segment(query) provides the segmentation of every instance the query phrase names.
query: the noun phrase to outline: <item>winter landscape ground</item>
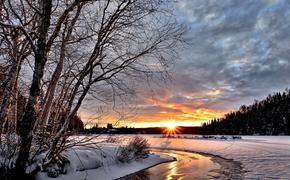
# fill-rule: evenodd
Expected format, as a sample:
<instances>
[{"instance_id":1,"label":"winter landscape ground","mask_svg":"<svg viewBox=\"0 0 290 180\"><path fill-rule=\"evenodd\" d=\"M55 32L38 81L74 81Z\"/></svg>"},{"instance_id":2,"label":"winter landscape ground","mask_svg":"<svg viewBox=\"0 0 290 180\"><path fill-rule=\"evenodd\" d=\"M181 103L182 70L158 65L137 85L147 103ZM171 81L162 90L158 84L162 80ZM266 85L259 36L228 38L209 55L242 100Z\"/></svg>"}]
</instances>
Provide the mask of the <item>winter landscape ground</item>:
<instances>
[{"instance_id":1,"label":"winter landscape ground","mask_svg":"<svg viewBox=\"0 0 290 180\"><path fill-rule=\"evenodd\" d=\"M208 179L290 179L290 4L290 0L157 0L0 0L0 180L13 180L17 179L38 180L54 179L59 180L101 180L138 178L143 180Z\"/></svg>"},{"instance_id":2,"label":"winter landscape ground","mask_svg":"<svg viewBox=\"0 0 290 180\"><path fill-rule=\"evenodd\" d=\"M224 163L230 160L230 161L237 164L241 167L240 171L241 175L239 179L289 179L290 175L290 136L243 136L241 140L203 139L193 135L185 135L180 138L163 138L159 135L143 135L151 145L150 147L156 149L165 149L213 155L225 160L224 162L221 160L214 163L220 164L220 169L228 165ZM103 154L94 152L87 149L79 149L75 152L79 155L79 159L74 159L71 168L67 175L60 175L57 179L61 180L70 179L70 180L77 179L116 179L163 162L172 161L173 159L167 156L161 155L151 155L145 159L138 160L123 164L116 164L113 157L116 152L115 146L108 144L103 144ZM42 180L49 179L45 173L39 173L37 177L38 180ZM128 135L120 135L115 137L121 140L123 140L129 137ZM231 173L224 170L222 179L227 176L230 177ZM92 164L99 164L95 162L102 162L99 168L92 166ZM84 171L84 167L89 170Z\"/></svg>"},{"instance_id":3,"label":"winter landscape ground","mask_svg":"<svg viewBox=\"0 0 290 180\"><path fill-rule=\"evenodd\" d=\"M235 161L240 162L243 168L244 174L244 178L247 179L255 178L258 179L290 179L290 136L243 136L241 140L219 140L185 139L170 139L156 138L150 137L148 138L151 145L151 147L159 148L172 149L205 153L220 156L227 159L232 159Z\"/></svg>"}]
</instances>

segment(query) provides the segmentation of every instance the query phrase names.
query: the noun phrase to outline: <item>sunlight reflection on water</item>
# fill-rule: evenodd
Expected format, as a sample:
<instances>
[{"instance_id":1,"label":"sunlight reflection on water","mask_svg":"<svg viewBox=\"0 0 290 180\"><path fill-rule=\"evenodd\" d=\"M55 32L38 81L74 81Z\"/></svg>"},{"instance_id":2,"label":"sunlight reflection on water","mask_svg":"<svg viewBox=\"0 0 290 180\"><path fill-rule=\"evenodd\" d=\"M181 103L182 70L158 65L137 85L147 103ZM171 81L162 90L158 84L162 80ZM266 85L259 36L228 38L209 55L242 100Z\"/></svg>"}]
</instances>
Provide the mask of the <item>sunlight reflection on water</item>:
<instances>
[{"instance_id":1,"label":"sunlight reflection on water","mask_svg":"<svg viewBox=\"0 0 290 180\"><path fill-rule=\"evenodd\" d=\"M203 179L214 179L212 175L216 174L212 171L220 168L220 165L211 161L211 157L205 156L198 154L186 152L168 150L170 151L157 151L156 149L155 153L160 153L169 155L175 157L177 161L161 164L157 166L142 171L122 179L123 180L137 180L141 179L154 180L182 180Z\"/></svg>"}]
</instances>

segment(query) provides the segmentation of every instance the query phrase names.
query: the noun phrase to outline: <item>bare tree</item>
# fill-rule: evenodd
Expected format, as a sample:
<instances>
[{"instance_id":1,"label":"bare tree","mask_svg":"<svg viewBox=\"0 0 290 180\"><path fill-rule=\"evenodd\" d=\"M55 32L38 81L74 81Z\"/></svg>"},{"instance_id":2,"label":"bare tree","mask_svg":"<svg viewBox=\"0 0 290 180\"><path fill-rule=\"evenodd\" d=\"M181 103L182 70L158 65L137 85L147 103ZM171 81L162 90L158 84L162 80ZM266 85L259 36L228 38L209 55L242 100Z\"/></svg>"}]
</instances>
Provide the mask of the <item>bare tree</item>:
<instances>
[{"instance_id":1,"label":"bare tree","mask_svg":"<svg viewBox=\"0 0 290 180\"><path fill-rule=\"evenodd\" d=\"M35 23L30 23L35 20L35 15L28 13L24 10L24 4L18 4L20 8L15 9L10 1L1 1L0 10L1 14L0 18L1 26L0 46L1 58L5 63L1 64L1 66L7 66L7 73L1 86L4 90L3 95L3 101L1 105L1 109L0 126L2 131L2 125L10 127L8 131L15 132L17 119L21 117L17 117L17 113L18 85L18 79L22 64L25 59L30 55L32 50L30 44L34 38L33 34L26 34L25 28L29 28L33 32L35 28ZM10 23L14 21L19 21L19 25L16 26ZM8 114L10 116L7 118Z\"/></svg>"},{"instance_id":2,"label":"bare tree","mask_svg":"<svg viewBox=\"0 0 290 180\"><path fill-rule=\"evenodd\" d=\"M166 7L166 2L155 0L106 0L102 1L90 0L69 0L64 2L60 1L44 0L35 1L29 0L20 0L22 11L16 10L16 1L3 1L0 7L7 7L10 15L12 13L17 20L12 20L8 17L0 19L0 26L3 31L18 31L25 40L27 56L21 57L21 62L31 54L30 58L34 58L33 72L28 100L20 126L21 145L16 165L17 171L23 174L29 158L33 136L37 130L47 131L47 125L58 122L61 126L50 131L51 140L48 147L45 161L46 165L59 153L64 149L64 143L68 135L67 131L69 124L78 111L85 99L88 95L97 99L106 101L101 94L110 92L114 102L115 94L128 94L131 89L127 86L130 81L146 76L151 78L155 75L166 77L169 60L175 59L184 31L183 27L178 25ZM26 6L30 11L30 19L28 24L24 23L28 20L19 13L26 12ZM10 84L15 86L17 79ZM11 60L12 56L4 56ZM17 48L21 47L16 43ZM12 52L13 57L16 52Z\"/></svg>"},{"instance_id":3,"label":"bare tree","mask_svg":"<svg viewBox=\"0 0 290 180\"><path fill-rule=\"evenodd\" d=\"M64 62L66 55L65 55L68 42L71 37L72 32L75 24L80 14L82 6L82 4L81 4L77 6L76 15L69 21L67 18L64 23L64 28L62 33L59 59L57 65L53 74L47 90L46 93L44 100L44 106L41 118L42 122L42 126L48 124L48 120L50 111L52 105L55 92L57 84L61 76L61 74L63 70Z\"/></svg>"}]
</instances>

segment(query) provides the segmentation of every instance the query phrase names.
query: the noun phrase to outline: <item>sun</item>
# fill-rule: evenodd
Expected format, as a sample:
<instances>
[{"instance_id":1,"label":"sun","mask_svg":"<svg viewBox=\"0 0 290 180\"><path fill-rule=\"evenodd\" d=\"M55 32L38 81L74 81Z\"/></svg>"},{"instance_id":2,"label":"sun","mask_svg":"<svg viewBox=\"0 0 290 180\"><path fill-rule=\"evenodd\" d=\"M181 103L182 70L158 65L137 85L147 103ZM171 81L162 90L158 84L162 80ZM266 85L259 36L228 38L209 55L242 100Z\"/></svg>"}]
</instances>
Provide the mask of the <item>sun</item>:
<instances>
[{"instance_id":1,"label":"sun","mask_svg":"<svg viewBox=\"0 0 290 180\"><path fill-rule=\"evenodd\" d=\"M166 121L168 122L164 122L164 126L162 126L166 129L162 130L164 131L162 132L168 136L171 136L176 134L180 134L180 129L176 122L174 121Z\"/></svg>"},{"instance_id":2,"label":"sun","mask_svg":"<svg viewBox=\"0 0 290 180\"><path fill-rule=\"evenodd\" d=\"M171 131L175 130L176 126L177 125L173 122L166 122L166 128L170 131Z\"/></svg>"}]
</instances>

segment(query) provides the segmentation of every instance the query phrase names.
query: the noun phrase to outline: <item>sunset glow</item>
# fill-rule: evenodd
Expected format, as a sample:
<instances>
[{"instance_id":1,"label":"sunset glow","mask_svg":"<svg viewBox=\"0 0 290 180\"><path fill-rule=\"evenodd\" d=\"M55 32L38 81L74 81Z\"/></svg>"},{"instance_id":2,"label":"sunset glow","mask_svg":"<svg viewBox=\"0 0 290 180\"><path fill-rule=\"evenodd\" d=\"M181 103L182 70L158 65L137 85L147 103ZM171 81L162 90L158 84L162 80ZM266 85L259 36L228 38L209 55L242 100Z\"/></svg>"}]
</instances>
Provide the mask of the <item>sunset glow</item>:
<instances>
[{"instance_id":1,"label":"sunset glow","mask_svg":"<svg viewBox=\"0 0 290 180\"><path fill-rule=\"evenodd\" d=\"M166 128L171 131L173 131L176 127L176 123L171 121L172 122L166 122Z\"/></svg>"},{"instance_id":2,"label":"sunset glow","mask_svg":"<svg viewBox=\"0 0 290 180\"><path fill-rule=\"evenodd\" d=\"M226 113L231 110L226 110L222 111L218 110L202 108L194 109L188 106L181 104L161 104L157 105L154 105L155 110L151 112L147 112L146 107L139 107L140 111L133 115L132 117L125 120L118 121L118 115L107 115L99 119L93 117L99 117L95 114L91 114L88 112L82 112L79 114L85 123L93 125L97 123L100 126L106 127L107 123L118 124L118 126L123 126L140 128L149 127L164 127L173 128L177 126L201 126L201 124L208 121L212 119L222 117ZM160 109L160 111L156 110Z\"/></svg>"},{"instance_id":3,"label":"sunset glow","mask_svg":"<svg viewBox=\"0 0 290 180\"><path fill-rule=\"evenodd\" d=\"M172 120L166 122L164 122L164 126L162 126L166 128L163 130L163 134L170 135L180 134L180 126L179 128L178 123Z\"/></svg>"}]
</instances>

